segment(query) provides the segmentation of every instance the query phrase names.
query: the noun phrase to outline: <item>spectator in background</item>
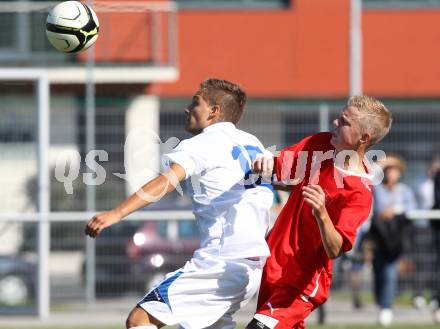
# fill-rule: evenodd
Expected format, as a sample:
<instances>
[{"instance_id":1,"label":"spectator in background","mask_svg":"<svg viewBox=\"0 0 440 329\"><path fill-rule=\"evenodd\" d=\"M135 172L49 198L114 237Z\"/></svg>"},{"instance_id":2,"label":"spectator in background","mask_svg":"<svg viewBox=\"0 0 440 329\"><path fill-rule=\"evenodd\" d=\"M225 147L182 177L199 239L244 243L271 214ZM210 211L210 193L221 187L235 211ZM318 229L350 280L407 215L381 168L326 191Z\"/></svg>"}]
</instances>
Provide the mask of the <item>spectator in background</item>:
<instances>
[{"instance_id":1,"label":"spectator in background","mask_svg":"<svg viewBox=\"0 0 440 329\"><path fill-rule=\"evenodd\" d=\"M417 195L419 207L421 209L432 209L434 205L434 178L437 172L440 171L440 154L436 154L433 158L429 169L428 170L428 177L421 183L417 189Z\"/></svg>"},{"instance_id":2,"label":"spectator in background","mask_svg":"<svg viewBox=\"0 0 440 329\"><path fill-rule=\"evenodd\" d=\"M440 323L440 219L436 219L431 221L431 225L433 230L436 259L435 267L433 273L433 281L434 285L433 290L433 299L432 303L434 307L434 318L435 322ZM437 166L434 176L434 204L433 209L440 209L440 168Z\"/></svg>"},{"instance_id":3,"label":"spectator in background","mask_svg":"<svg viewBox=\"0 0 440 329\"><path fill-rule=\"evenodd\" d=\"M399 155L388 155L387 159L383 162L384 180L380 185L375 186L373 191L374 211L370 232L375 244L375 248L373 261L374 283L374 292L376 301L380 309L378 320L381 325L388 326L392 323L393 317L392 308L397 289L398 277L398 260L403 248L404 234L408 221L405 216L406 212L416 208L416 202L415 197L411 189L405 184L400 182L401 177L405 169L405 162Z\"/></svg>"},{"instance_id":4,"label":"spectator in background","mask_svg":"<svg viewBox=\"0 0 440 329\"><path fill-rule=\"evenodd\" d=\"M371 224L371 218L370 218L362 224L357 233L355 243L352 250L348 253L351 261L350 272L350 284L352 296L352 304L354 309L360 309L364 306L361 299L362 281L362 274L365 262L369 263L371 260L371 253L370 240L368 236L368 232Z\"/></svg>"},{"instance_id":5,"label":"spectator in background","mask_svg":"<svg viewBox=\"0 0 440 329\"><path fill-rule=\"evenodd\" d=\"M414 259L418 276L417 280L415 282L413 302L414 307L420 309L427 305L424 294L424 290L430 286L429 283L432 271L431 262L427 257L419 257L420 254L427 253L431 247L430 241L426 241L426 236L422 234L424 230L426 231L430 224L428 219L420 219L413 222L415 230L413 238L414 238L414 243L412 251L415 255ZM417 186L416 193L418 204L418 208L424 210L431 210L434 206L434 176L440 169L440 155L438 154L434 156L427 173L427 177ZM436 307L436 302L433 298L432 305L435 310ZM433 233L434 235L436 223L433 220Z\"/></svg>"}]
</instances>

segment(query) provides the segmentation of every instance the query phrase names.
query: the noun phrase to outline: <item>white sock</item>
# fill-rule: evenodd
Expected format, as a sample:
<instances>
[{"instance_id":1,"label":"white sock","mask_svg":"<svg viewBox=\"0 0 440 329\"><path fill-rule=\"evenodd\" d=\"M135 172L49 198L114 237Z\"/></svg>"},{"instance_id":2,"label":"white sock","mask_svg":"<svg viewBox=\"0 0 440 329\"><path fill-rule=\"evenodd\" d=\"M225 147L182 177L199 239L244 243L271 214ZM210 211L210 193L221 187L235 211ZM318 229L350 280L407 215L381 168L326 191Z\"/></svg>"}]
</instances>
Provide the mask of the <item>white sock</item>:
<instances>
[{"instance_id":1,"label":"white sock","mask_svg":"<svg viewBox=\"0 0 440 329\"><path fill-rule=\"evenodd\" d=\"M139 326L128 328L131 329L157 329L157 326L156 326L152 324L149 325Z\"/></svg>"}]
</instances>

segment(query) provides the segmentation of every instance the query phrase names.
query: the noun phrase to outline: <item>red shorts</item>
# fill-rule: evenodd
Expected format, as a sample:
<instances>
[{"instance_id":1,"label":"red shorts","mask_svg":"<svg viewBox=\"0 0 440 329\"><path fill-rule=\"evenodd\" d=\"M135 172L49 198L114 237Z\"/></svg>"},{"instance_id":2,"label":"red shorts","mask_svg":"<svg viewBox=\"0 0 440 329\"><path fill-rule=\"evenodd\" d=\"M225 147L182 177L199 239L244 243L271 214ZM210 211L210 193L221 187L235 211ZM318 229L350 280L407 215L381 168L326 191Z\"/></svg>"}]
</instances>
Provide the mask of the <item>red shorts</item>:
<instances>
[{"instance_id":1,"label":"red shorts","mask_svg":"<svg viewBox=\"0 0 440 329\"><path fill-rule=\"evenodd\" d=\"M306 298L301 295L298 291L288 288L276 287L272 286L270 290L266 289L260 291L256 315L256 318L270 328L281 329L298 329L305 328L304 321L307 316L319 305L316 305ZM258 316L259 314L263 316Z\"/></svg>"}]
</instances>

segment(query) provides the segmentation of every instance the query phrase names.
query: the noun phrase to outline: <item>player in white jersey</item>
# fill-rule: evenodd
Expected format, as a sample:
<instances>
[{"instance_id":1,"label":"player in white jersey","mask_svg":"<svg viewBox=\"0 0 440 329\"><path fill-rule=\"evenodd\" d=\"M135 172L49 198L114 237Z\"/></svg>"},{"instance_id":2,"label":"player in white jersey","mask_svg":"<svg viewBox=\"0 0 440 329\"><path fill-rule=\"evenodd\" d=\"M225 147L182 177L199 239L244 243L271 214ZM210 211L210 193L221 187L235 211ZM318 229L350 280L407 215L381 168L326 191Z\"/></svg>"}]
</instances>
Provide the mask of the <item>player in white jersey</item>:
<instances>
[{"instance_id":1,"label":"player in white jersey","mask_svg":"<svg viewBox=\"0 0 440 329\"><path fill-rule=\"evenodd\" d=\"M168 325L179 324L186 329L213 328L235 328L232 314L248 301L258 290L265 258L270 254L265 239L269 224L269 212L273 198L273 192L263 184L256 184L249 175L251 163L257 156L265 153L264 147L256 137L238 129L234 126L241 118L246 100L246 96L239 86L224 80L210 79L201 83L200 88L185 111L186 117L185 129L195 136L180 143L173 151L163 156L163 162L168 168L166 172L151 181L113 210L93 217L87 225L85 233L94 238L105 228L119 222L124 217L150 203L147 199L173 190L180 181L187 180L192 187L193 209L201 234L201 246L183 267L169 274L139 301L128 316L126 328L153 329Z\"/></svg>"}]
</instances>

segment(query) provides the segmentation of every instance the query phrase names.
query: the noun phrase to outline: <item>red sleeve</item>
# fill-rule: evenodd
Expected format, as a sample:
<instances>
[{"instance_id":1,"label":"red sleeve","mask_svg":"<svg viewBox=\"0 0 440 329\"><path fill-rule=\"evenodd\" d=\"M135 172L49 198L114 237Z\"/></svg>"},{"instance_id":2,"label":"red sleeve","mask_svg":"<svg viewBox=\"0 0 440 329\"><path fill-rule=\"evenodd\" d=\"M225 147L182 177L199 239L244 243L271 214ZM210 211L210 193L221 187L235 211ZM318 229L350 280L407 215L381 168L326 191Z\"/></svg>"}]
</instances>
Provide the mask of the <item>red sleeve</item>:
<instances>
[{"instance_id":1,"label":"red sleeve","mask_svg":"<svg viewBox=\"0 0 440 329\"><path fill-rule=\"evenodd\" d=\"M325 132L309 136L303 139L299 142L282 150L279 155L275 159L275 173L278 181L282 182L290 179L294 179L295 177L297 167L298 159L302 151L311 152L315 151L331 149L332 147L330 143L331 133ZM306 158L309 159L310 157Z\"/></svg>"},{"instance_id":2,"label":"red sleeve","mask_svg":"<svg viewBox=\"0 0 440 329\"><path fill-rule=\"evenodd\" d=\"M347 200L345 200L345 207L341 210L339 218L335 226L335 228L341 235L343 239L343 244L342 249L344 253L351 250L355 240L358 228L362 225L365 220L369 217L372 203L372 193L366 190L365 193L358 191L351 194Z\"/></svg>"}]
</instances>

